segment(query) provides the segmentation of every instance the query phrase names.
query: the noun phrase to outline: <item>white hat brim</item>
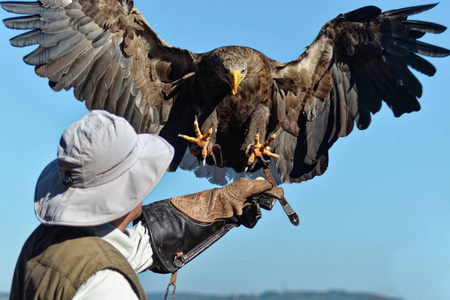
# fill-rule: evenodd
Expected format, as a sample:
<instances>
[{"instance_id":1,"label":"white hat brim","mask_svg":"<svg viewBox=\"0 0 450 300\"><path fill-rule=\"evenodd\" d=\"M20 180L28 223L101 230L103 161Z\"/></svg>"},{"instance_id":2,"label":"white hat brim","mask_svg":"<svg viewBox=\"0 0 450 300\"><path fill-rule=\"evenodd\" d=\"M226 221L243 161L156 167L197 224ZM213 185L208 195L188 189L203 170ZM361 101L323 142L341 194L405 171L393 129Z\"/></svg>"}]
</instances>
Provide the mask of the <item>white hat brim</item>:
<instances>
[{"instance_id":1,"label":"white hat brim","mask_svg":"<svg viewBox=\"0 0 450 300\"><path fill-rule=\"evenodd\" d=\"M174 148L161 137L150 134L138 134L138 142L143 148L141 155L134 165L123 174L116 179L104 184L88 188L77 188L64 186L60 182L57 160L52 161L41 173L36 186L34 207L37 217L43 224L52 225L75 226L94 226L108 223L125 215L139 205L157 184L167 169L174 155Z\"/></svg>"}]
</instances>

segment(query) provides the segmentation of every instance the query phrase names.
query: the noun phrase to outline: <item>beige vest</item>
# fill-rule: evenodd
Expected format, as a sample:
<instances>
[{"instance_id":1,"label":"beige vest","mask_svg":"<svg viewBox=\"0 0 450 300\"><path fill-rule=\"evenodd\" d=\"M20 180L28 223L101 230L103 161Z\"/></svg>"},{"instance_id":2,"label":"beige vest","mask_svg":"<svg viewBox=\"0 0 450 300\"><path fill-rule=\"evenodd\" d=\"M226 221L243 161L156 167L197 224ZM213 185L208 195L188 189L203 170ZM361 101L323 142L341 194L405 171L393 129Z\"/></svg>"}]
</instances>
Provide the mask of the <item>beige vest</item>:
<instances>
[{"instance_id":1,"label":"beige vest","mask_svg":"<svg viewBox=\"0 0 450 300\"><path fill-rule=\"evenodd\" d=\"M89 236L84 231L74 228L59 226L48 226L40 225L32 234L26 242L19 257L14 274L10 297L10 300L21 299L71 299L80 286L90 277L98 271L105 269L112 269L124 275L140 299L147 299L144 290L140 284L136 274L126 259L117 249L107 242L96 236Z\"/></svg>"}]
</instances>

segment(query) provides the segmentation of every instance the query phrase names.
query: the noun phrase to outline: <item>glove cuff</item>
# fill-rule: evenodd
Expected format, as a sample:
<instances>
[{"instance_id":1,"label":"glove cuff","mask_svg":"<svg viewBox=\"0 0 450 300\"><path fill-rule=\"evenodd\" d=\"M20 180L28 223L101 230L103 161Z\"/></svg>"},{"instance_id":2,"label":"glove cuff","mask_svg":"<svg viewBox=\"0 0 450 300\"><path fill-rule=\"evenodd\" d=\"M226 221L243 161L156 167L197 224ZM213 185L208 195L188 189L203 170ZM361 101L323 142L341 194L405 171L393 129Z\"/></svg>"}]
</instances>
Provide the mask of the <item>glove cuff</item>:
<instances>
[{"instance_id":1,"label":"glove cuff","mask_svg":"<svg viewBox=\"0 0 450 300\"><path fill-rule=\"evenodd\" d=\"M200 222L191 218L174 207L170 200L163 200L143 206L142 210L142 214L138 221L141 220L148 229L150 236L150 242L153 252L153 265L148 269L158 273L171 273L175 272L185 264L206 249L221 237L233 227L239 226L239 220L235 217L224 219L217 219L212 222ZM177 253L182 253L180 257L176 258Z\"/></svg>"}]
</instances>

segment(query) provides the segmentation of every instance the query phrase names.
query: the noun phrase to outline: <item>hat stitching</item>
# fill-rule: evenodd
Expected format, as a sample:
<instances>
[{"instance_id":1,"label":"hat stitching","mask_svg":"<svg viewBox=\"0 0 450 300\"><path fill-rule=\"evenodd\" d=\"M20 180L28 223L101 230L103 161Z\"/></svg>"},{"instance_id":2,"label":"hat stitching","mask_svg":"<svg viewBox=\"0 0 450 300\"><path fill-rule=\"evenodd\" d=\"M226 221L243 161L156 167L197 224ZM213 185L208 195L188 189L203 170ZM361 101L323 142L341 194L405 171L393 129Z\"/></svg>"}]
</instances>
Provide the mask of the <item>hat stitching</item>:
<instances>
[{"instance_id":1,"label":"hat stitching","mask_svg":"<svg viewBox=\"0 0 450 300\"><path fill-rule=\"evenodd\" d=\"M126 157L121 159L121 161L116 164L108 169L104 171L97 173L93 173L94 178L96 178L96 176L105 174L110 171L114 169L121 164L124 163L127 158L131 156L131 155L135 149L134 147L128 154Z\"/></svg>"}]
</instances>

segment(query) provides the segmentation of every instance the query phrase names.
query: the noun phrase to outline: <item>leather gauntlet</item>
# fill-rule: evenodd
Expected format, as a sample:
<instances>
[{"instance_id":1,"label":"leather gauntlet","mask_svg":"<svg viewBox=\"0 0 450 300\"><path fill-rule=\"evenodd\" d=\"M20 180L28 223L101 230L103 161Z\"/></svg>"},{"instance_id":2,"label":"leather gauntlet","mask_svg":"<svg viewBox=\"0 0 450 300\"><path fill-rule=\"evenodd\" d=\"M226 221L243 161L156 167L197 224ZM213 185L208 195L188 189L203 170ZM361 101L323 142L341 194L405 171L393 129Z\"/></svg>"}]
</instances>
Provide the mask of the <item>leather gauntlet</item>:
<instances>
[{"instance_id":1,"label":"leather gauntlet","mask_svg":"<svg viewBox=\"0 0 450 300\"><path fill-rule=\"evenodd\" d=\"M255 226L261 216L260 203L267 209L271 209L276 199L283 195L283 190L279 188L272 188L272 184L265 180L250 180L242 178L220 189L214 189L174 198L153 203L143 206L140 220L149 229L150 241L153 251L153 263L149 270L159 273L173 273L206 249L232 228L241 225L251 228Z\"/></svg>"}]
</instances>

